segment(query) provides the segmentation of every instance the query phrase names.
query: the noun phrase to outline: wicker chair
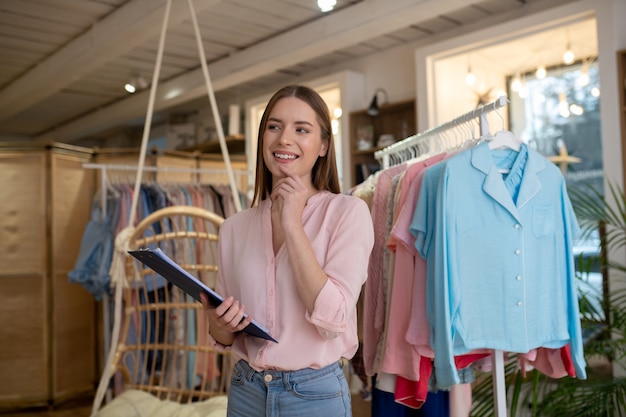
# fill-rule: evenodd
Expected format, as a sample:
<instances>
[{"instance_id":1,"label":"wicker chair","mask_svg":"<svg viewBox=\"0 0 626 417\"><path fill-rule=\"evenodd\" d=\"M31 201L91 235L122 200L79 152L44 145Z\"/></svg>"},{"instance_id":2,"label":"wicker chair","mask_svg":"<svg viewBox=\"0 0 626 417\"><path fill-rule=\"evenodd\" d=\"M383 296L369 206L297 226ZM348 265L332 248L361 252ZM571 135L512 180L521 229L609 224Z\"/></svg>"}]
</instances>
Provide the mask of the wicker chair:
<instances>
[{"instance_id":1,"label":"wicker chair","mask_svg":"<svg viewBox=\"0 0 626 417\"><path fill-rule=\"evenodd\" d=\"M123 294L123 315L120 335L114 358L114 366L121 376L123 390L140 390L150 393L159 399L183 403L202 401L213 397L226 395L232 364L230 355L216 352L207 343L207 324L201 309L201 304L128 255L126 262L127 284ZM198 207L176 206L156 211L141 221L135 229L129 240L129 248L134 249L158 247L182 267L212 288L215 283L217 268L217 247L218 231L223 221L222 217ZM120 385L118 375L116 387Z\"/></svg>"}]
</instances>

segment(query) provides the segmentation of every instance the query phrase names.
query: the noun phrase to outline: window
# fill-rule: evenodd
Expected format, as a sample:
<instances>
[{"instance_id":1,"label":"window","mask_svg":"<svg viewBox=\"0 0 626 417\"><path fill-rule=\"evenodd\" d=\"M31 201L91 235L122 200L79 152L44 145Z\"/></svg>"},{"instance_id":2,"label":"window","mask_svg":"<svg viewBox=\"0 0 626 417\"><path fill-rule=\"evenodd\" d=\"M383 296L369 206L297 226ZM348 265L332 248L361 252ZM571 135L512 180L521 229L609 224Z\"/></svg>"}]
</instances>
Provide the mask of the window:
<instances>
[{"instance_id":1,"label":"window","mask_svg":"<svg viewBox=\"0 0 626 417\"><path fill-rule=\"evenodd\" d=\"M569 187L591 185L603 195L603 170L600 113L599 108L600 102L599 69L597 63L591 59L571 65L548 69L545 77L539 78L533 73L528 73L519 80L514 77L509 77L508 84L511 103L509 107L511 130L528 145L550 159L561 168ZM576 257L576 266L583 279L579 283L579 290L590 295L593 300L599 300L602 293L602 275L598 267L597 257L600 253L600 242L597 232L575 242L574 253Z\"/></svg>"}]
</instances>

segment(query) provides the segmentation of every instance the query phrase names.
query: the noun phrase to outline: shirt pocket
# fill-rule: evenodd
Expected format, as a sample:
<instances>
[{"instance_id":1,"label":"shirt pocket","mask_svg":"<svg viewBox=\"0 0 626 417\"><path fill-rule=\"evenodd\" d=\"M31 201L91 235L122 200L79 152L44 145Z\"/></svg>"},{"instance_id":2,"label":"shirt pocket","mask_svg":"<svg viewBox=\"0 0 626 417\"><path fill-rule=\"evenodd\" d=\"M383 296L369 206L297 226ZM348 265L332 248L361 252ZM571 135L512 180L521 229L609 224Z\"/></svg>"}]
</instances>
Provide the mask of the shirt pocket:
<instances>
[{"instance_id":1,"label":"shirt pocket","mask_svg":"<svg viewBox=\"0 0 626 417\"><path fill-rule=\"evenodd\" d=\"M553 234L555 229L554 214L553 205L541 205L533 207L533 214L532 225L535 236L539 238L547 236Z\"/></svg>"},{"instance_id":2,"label":"shirt pocket","mask_svg":"<svg viewBox=\"0 0 626 417\"><path fill-rule=\"evenodd\" d=\"M480 217L475 215L461 215L461 217L456 223L456 229L457 237L466 237L467 235L472 236L481 230L483 223Z\"/></svg>"}]
</instances>

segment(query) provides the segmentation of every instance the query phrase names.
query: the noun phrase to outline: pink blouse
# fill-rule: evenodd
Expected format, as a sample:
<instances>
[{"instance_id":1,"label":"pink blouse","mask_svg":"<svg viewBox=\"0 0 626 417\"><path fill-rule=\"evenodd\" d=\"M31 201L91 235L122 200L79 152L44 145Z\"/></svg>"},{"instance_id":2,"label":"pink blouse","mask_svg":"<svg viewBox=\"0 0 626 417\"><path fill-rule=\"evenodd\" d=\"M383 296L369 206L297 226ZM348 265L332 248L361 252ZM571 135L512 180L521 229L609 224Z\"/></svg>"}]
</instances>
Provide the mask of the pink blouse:
<instances>
[{"instance_id":1,"label":"pink blouse","mask_svg":"<svg viewBox=\"0 0 626 417\"><path fill-rule=\"evenodd\" d=\"M307 312L294 284L287 251L284 243L274 257L272 240L271 203L269 199L263 200L259 206L245 210L226 219L220 229L218 264L219 268L216 291L225 297L232 296L243 304L247 313L268 330L278 344L244 334L237 335L232 346L233 356L247 360L254 369L295 370L306 368L319 369L342 358L352 358L358 347L356 304L362 287L367 277L368 263L374 240L371 216L366 203L357 197L321 191L308 200L303 212L303 225L317 259L329 279L318 295L313 312ZM212 340L217 349L224 349Z\"/></svg>"}]
</instances>

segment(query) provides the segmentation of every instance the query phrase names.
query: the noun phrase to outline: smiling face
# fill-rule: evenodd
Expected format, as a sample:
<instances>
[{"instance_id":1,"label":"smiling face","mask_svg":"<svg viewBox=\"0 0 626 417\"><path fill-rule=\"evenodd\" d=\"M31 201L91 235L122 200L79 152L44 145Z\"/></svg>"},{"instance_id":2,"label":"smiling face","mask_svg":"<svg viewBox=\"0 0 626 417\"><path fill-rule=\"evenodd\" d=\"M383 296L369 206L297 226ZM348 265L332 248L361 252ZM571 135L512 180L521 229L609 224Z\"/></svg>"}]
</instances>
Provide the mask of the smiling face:
<instances>
[{"instance_id":1,"label":"smiling face","mask_svg":"<svg viewBox=\"0 0 626 417\"><path fill-rule=\"evenodd\" d=\"M303 85L287 85L276 91L267 104L259 125L254 194L252 201L253 206L270 196L274 181L285 176L283 169L290 175L300 175L306 184L311 184L315 190L337 193L341 192L334 148L334 142L329 111L325 102L315 90Z\"/></svg>"},{"instance_id":2,"label":"smiling face","mask_svg":"<svg viewBox=\"0 0 626 417\"><path fill-rule=\"evenodd\" d=\"M273 181L285 177L285 173L301 177L304 182L312 185L311 175L312 169L318 158L326 155L328 148L328 139L322 139L321 127L316 112L304 101L295 97L284 97L277 101L268 116L266 125L263 135L263 156L265 164L271 173Z\"/></svg>"}]
</instances>

